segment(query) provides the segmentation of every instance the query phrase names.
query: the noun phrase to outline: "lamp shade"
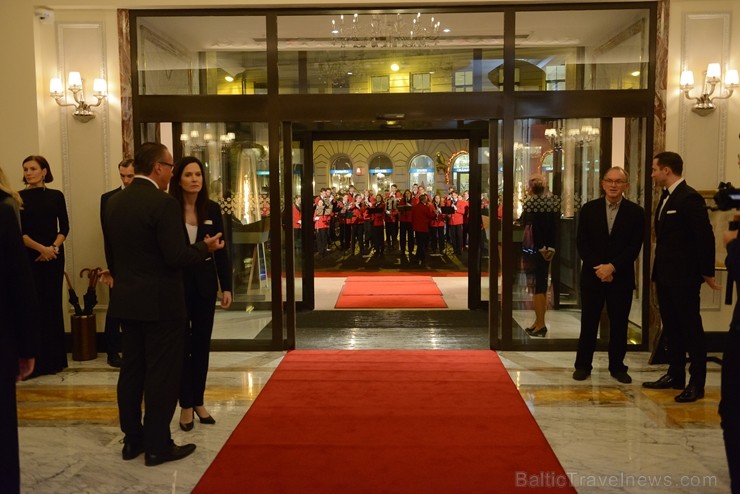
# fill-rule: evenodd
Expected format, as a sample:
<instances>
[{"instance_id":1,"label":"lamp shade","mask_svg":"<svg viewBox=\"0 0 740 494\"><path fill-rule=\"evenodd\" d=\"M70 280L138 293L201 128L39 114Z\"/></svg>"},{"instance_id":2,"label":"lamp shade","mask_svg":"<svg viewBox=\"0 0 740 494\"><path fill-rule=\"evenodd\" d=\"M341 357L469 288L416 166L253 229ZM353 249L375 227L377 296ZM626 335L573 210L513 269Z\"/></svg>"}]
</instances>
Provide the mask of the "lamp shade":
<instances>
[{"instance_id":1,"label":"lamp shade","mask_svg":"<svg viewBox=\"0 0 740 494\"><path fill-rule=\"evenodd\" d=\"M68 87L70 90L75 89L81 89L82 83L80 72L69 72L68 81Z\"/></svg>"},{"instance_id":2,"label":"lamp shade","mask_svg":"<svg viewBox=\"0 0 740 494\"><path fill-rule=\"evenodd\" d=\"M727 71L725 78L725 86L728 88L737 88L740 84L740 79L738 74L738 70L732 69Z\"/></svg>"},{"instance_id":3,"label":"lamp shade","mask_svg":"<svg viewBox=\"0 0 740 494\"><path fill-rule=\"evenodd\" d=\"M64 90L63 87L62 82L60 78L52 78L50 82L50 93L54 96L60 96L62 95Z\"/></svg>"},{"instance_id":4,"label":"lamp shade","mask_svg":"<svg viewBox=\"0 0 740 494\"><path fill-rule=\"evenodd\" d=\"M680 87L692 88L694 85L694 79L693 72L689 70L681 72L680 83Z\"/></svg>"},{"instance_id":5,"label":"lamp shade","mask_svg":"<svg viewBox=\"0 0 740 494\"><path fill-rule=\"evenodd\" d=\"M708 82L719 82L721 75L721 69L719 63L709 63L707 70L706 78Z\"/></svg>"},{"instance_id":6,"label":"lamp shade","mask_svg":"<svg viewBox=\"0 0 740 494\"><path fill-rule=\"evenodd\" d=\"M102 95L106 93L106 83L105 79L100 78L96 78L95 80L94 78L93 89L93 93L96 95Z\"/></svg>"}]
</instances>

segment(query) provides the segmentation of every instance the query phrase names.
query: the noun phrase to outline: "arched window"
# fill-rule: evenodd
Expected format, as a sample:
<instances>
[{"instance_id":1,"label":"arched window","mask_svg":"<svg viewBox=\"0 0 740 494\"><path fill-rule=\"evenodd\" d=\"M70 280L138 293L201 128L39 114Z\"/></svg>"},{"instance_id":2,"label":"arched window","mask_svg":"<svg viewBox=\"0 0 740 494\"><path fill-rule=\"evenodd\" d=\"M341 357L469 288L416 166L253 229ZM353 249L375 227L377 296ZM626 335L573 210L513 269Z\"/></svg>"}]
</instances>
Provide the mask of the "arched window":
<instances>
[{"instance_id":1,"label":"arched window","mask_svg":"<svg viewBox=\"0 0 740 494\"><path fill-rule=\"evenodd\" d=\"M382 153L371 158L368 164L369 173L371 176L371 186L373 190L373 194L384 193L389 190L392 182L393 168L393 163L389 156Z\"/></svg>"},{"instance_id":2,"label":"arched window","mask_svg":"<svg viewBox=\"0 0 740 494\"><path fill-rule=\"evenodd\" d=\"M347 155L338 155L332 159L329 172L330 174L330 182L333 187L337 187L339 190L348 188L353 183L352 176L352 163L351 158Z\"/></svg>"},{"instance_id":3,"label":"arched window","mask_svg":"<svg viewBox=\"0 0 740 494\"><path fill-rule=\"evenodd\" d=\"M409 189L413 184L424 185L427 190L434 190L434 161L429 155L419 154L412 158L409 163Z\"/></svg>"}]
</instances>

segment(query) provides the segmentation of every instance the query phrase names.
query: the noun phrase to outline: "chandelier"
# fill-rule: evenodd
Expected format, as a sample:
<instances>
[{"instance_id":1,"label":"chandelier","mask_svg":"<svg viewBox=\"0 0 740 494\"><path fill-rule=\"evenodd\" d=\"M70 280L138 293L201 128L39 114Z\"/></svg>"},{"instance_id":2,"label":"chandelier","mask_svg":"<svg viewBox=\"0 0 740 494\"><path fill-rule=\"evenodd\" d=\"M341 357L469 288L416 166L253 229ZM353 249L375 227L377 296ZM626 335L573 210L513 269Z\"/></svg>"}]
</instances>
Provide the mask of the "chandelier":
<instances>
[{"instance_id":1,"label":"chandelier","mask_svg":"<svg viewBox=\"0 0 740 494\"><path fill-rule=\"evenodd\" d=\"M338 19L332 19L330 32L333 44L341 48L423 48L436 45L440 32L444 31L441 27L441 22L432 17L428 20L420 13L414 14L373 14L361 16L355 12L351 17L341 14Z\"/></svg>"}]
</instances>

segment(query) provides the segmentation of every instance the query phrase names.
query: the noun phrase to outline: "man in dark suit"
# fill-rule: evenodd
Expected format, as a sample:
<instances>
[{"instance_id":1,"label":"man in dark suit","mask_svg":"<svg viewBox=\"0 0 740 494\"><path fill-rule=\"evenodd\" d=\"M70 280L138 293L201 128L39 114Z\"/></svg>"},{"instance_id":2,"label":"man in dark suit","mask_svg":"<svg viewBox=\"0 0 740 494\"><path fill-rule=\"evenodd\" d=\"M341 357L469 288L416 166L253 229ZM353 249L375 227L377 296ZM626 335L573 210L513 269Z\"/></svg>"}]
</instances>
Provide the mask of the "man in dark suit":
<instances>
[{"instance_id":1,"label":"man in dark suit","mask_svg":"<svg viewBox=\"0 0 740 494\"><path fill-rule=\"evenodd\" d=\"M20 492L19 447L16 396L16 382L28 377L33 372L38 345L38 330L40 322L37 317L39 310L30 266L22 238L19 223L14 209L10 202L3 201L10 196L0 189L0 315L0 398L0 492L14 494Z\"/></svg>"},{"instance_id":2,"label":"man in dark suit","mask_svg":"<svg viewBox=\"0 0 740 494\"><path fill-rule=\"evenodd\" d=\"M606 303L609 320L609 370L612 377L625 384L633 382L623 361L626 353L628 319L635 286L635 273L634 264L643 244L645 220L643 208L622 196L629 186L629 175L622 167L609 168L601 181L605 196L588 202L580 209L577 233L577 248L582 261L580 284L582 312L581 317L581 329L573 376L574 380L584 380L591 374L593 357L597 340L597 333L602 310Z\"/></svg>"},{"instance_id":3,"label":"man in dark suit","mask_svg":"<svg viewBox=\"0 0 740 494\"><path fill-rule=\"evenodd\" d=\"M182 268L202 261L212 252L224 247L219 234L188 246L183 227L181 207L175 198L164 192L172 176L173 159L164 144L144 143L134 157L135 178L129 187L110 198L105 208L103 226L107 261L112 279L105 275L104 282L114 285L109 310L110 315L122 320L123 360L117 388L120 424L124 435L123 460L130 460L145 452L145 465L151 466L183 458L194 451L195 444L178 446L173 443L169 428L177 403L183 359L186 312ZM142 426L142 397L146 403Z\"/></svg>"},{"instance_id":4,"label":"man in dark suit","mask_svg":"<svg viewBox=\"0 0 740 494\"><path fill-rule=\"evenodd\" d=\"M719 289L714 277L715 257L715 240L705 201L699 193L688 185L682 177L683 159L675 152L661 152L654 157L652 165L652 177L656 185L664 189L656 211L655 224L656 245L652 279L655 283L663 326L667 338L669 366L668 372L657 381L643 383L644 387L654 389L684 389L675 399L678 403L693 402L703 397L706 377L706 346L700 311L700 286L705 281L712 289ZM686 386L686 352L690 357L690 380Z\"/></svg>"},{"instance_id":5,"label":"man in dark suit","mask_svg":"<svg viewBox=\"0 0 740 494\"><path fill-rule=\"evenodd\" d=\"M107 358L107 362L111 367L120 368L121 364L121 358L119 354L121 346L120 339L120 320L112 317L107 312L106 316L104 333L106 342ZM112 190L105 193L101 196L100 207L100 214L101 224L102 226L105 207L109 199L115 194L127 187L133 181L134 173L133 159L128 158L121 161L118 165L118 169L122 185Z\"/></svg>"}]
</instances>

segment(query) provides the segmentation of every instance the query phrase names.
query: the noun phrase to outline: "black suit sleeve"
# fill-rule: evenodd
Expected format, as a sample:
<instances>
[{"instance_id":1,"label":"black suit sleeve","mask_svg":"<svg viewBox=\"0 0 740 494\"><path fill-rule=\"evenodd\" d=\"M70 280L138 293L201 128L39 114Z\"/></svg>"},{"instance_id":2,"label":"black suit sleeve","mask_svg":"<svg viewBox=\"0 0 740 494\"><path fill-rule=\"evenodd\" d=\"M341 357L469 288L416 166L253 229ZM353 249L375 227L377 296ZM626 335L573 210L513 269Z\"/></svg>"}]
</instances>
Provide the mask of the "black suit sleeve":
<instances>
[{"instance_id":1,"label":"black suit sleeve","mask_svg":"<svg viewBox=\"0 0 740 494\"><path fill-rule=\"evenodd\" d=\"M698 260L700 272L702 276L713 277L715 273L715 240L713 230L709 218L705 200L698 193L694 192L687 196L682 205L684 212L683 217L688 224L689 231L693 233L694 250L698 255Z\"/></svg>"},{"instance_id":2,"label":"black suit sleeve","mask_svg":"<svg viewBox=\"0 0 740 494\"><path fill-rule=\"evenodd\" d=\"M220 287L222 291L232 291L232 272L228 246L226 244L223 249L217 250L214 254ZM220 232L224 234L224 224L219 205L212 201L209 204L209 215L213 223L215 232Z\"/></svg>"},{"instance_id":3,"label":"black suit sleeve","mask_svg":"<svg viewBox=\"0 0 740 494\"><path fill-rule=\"evenodd\" d=\"M175 268L181 268L200 262L208 253L208 247L203 241L188 245L183 227L183 222L179 202L169 195L170 200L161 201L162 210L156 230L156 240L161 252L164 253L165 263L169 266Z\"/></svg>"}]
</instances>

